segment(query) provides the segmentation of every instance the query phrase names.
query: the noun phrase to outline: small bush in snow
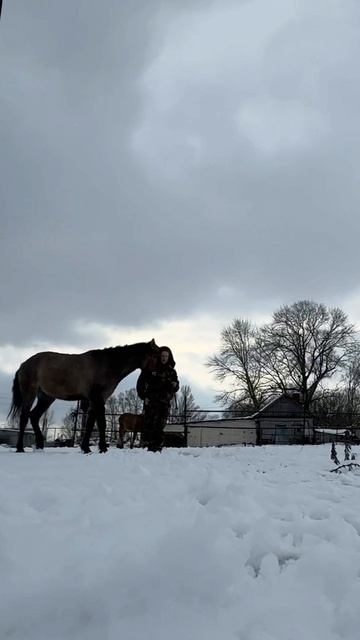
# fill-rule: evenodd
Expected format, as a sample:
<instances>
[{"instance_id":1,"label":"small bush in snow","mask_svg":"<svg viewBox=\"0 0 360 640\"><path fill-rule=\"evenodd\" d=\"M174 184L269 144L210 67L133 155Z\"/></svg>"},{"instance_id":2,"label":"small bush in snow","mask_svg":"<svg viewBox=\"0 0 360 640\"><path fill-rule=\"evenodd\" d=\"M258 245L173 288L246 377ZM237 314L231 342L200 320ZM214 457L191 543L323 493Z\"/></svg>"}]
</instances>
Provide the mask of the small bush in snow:
<instances>
[{"instance_id":1,"label":"small bush in snow","mask_svg":"<svg viewBox=\"0 0 360 640\"><path fill-rule=\"evenodd\" d=\"M344 456L345 461L346 461L350 460L351 448L351 444L348 442L345 443L344 455L345 457Z\"/></svg>"},{"instance_id":2,"label":"small bush in snow","mask_svg":"<svg viewBox=\"0 0 360 640\"><path fill-rule=\"evenodd\" d=\"M333 462L337 465L341 464L340 463L338 458L337 455L335 444L335 442L332 443L331 453L330 457Z\"/></svg>"}]
</instances>

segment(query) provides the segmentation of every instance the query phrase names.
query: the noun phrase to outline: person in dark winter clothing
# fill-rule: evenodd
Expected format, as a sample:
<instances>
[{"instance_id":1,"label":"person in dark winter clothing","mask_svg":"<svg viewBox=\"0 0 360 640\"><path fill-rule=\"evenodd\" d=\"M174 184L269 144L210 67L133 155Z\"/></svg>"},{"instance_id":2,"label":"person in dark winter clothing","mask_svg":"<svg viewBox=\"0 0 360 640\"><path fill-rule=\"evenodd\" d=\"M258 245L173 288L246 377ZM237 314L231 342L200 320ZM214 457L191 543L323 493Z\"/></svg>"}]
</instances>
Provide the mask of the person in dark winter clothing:
<instances>
[{"instance_id":1,"label":"person in dark winter clothing","mask_svg":"<svg viewBox=\"0 0 360 640\"><path fill-rule=\"evenodd\" d=\"M179 383L175 367L175 363L172 352L169 348L164 346L160 348L159 353L155 362L140 374L137 383L137 392L139 396L144 402L144 426L142 436L142 446L147 448L150 451L161 451L163 444L163 433L169 413L171 401L179 388Z\"/></svg>"}]
</instances>

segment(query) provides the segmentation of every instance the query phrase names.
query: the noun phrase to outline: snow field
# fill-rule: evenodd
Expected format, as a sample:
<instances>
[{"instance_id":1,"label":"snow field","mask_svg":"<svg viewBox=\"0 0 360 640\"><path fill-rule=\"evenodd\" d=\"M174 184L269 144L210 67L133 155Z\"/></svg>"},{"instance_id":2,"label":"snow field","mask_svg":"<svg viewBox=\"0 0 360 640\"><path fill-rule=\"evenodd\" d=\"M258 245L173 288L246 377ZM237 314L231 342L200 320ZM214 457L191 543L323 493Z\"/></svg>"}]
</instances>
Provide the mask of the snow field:
<instances>
[{"instance_id":1,"label":"snow field","mask_svg":"<svg viewBox=\"0 0 360 640\"><path fill-rule=\"evenodd\" d=\"M331 472L330 445L318 446L167 450L157 455L140 450L111 450L105 455L82 456L77 449L55 449L21 455L0 446L0 638L15 640L190 640L357 640L360 636L360 475L354 472L338 475Z\"/></svg>"}]
</instances>

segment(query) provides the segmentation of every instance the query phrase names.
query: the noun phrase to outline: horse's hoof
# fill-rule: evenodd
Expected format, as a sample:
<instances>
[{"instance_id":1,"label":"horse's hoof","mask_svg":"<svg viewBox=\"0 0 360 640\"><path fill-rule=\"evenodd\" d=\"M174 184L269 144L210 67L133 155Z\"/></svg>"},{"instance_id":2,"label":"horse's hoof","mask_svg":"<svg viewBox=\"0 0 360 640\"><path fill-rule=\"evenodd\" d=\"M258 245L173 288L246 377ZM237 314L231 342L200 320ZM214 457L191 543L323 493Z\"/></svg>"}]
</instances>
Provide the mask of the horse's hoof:
<instances>
[{"instance_id":1,"label":"horse's hoof","mask_svg":"<svg viewBox=\"0 0 360 640\"><path fill-rule=\"evenodd\" d=\"M107 449L109 448L105 447L100 448L99 446L99 453L105 453L109 450Z\"/></svg>"},{"instance_id":2,"label":"horse's hoof","mask_svg":"<svg viewBox=\"0 0 360 640\"><path fill-rule=\"evenodd\" d=\"M89 454L91 453L91 449L88 447L81 447L81 450L83 454Z\"/></svg>"},{"instance_id":3,"label":"horse's hoof","mask_svg":"<svg viewBox=\"0 0 360 640\"><path fill-rule=\"evenodd\" d=\"M17 453L25 453L23 446L22 448L17 447L16 450Z\"/></svg>"}]
</instances>

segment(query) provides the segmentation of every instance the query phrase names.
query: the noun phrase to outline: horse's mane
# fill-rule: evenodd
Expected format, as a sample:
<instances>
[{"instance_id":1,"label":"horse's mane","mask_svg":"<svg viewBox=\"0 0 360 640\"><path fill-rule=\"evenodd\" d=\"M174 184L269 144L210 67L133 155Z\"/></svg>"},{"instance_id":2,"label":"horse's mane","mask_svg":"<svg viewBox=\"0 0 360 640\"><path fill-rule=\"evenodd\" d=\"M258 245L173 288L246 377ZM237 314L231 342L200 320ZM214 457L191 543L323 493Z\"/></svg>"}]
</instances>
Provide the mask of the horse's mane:
<instances>
[{"instance_id":1,"label":"horse's mane","mask_svg":"<svg viewBox=\"0 0 360 640\"><path fill-rule=\"evenodd\" d=\"M119 357L120 356L125 356L130 353L139 354L143 352L145 347L147 346L147 343L143 342L141 343L137 343L130 345L121 345L113 347L108 347L101 349L93 349L86 352L93 355L102 354L106 355Z\"/></svg>"}]
</instances>

